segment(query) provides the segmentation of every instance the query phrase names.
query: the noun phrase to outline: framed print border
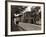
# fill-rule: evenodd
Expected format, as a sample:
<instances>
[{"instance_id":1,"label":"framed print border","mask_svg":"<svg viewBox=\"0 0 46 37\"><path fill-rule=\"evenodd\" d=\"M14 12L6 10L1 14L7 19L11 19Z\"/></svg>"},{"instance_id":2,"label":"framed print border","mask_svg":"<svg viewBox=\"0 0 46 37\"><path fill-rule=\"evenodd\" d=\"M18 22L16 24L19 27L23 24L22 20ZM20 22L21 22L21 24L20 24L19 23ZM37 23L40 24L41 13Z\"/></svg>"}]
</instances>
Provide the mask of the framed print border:
<instances>
[{"instance_id":1,"label":"framed print border","mask_svg":"<svg viewBox=\"0 0 46 37\"><path fill-rule=\"evenodd\" d=\"M19 36L30 35L36 35L45 34L45 3L43 2L32 2L20 1L5 1L5 36ZM43 33L39 33L29 34L22 34L12 35L8 35L8 13L7 8L8 2L14 2L25 3L30 3L39 4L43 4L44 10L44 20L43 23L44 21L44 26Z\"/></svg>"}]
</instances>

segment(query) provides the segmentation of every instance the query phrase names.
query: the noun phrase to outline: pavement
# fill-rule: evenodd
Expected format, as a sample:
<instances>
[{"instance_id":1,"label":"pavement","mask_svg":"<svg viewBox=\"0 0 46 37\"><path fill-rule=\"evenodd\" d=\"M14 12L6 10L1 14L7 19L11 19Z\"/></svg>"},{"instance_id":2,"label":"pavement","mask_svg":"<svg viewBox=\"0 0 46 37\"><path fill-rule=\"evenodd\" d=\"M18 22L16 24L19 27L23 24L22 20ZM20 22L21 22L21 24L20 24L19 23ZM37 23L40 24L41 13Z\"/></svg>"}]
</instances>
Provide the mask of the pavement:
<instances>
[{"instance_id":1,"label":"pavement","mask_svg":"<svg viewBox=\"0 0 46 37\"><path fill-rule=\"evenodd\" d=\"M41 30L41 25L32 24L28 23L25 23L19 22L19 26L23 28L28 31L33 30Z\"/></svg>"}]
</instances>

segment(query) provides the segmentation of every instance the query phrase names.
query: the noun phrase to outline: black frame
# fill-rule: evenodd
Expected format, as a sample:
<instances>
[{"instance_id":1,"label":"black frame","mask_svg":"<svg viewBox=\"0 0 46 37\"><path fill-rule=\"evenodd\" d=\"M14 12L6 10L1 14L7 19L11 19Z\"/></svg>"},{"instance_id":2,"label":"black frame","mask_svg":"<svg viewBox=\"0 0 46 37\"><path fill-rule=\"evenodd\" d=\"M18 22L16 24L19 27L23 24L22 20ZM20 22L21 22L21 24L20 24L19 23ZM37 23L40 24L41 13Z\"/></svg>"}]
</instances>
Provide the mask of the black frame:
<instances>
[{"instance_id":1,"label":"black frame","mask_svg":"<svg viewBox=\"0 0 46 37\"><path fill-rule=\"evenodd\" d=\"M5 36L19 36L30 35L36 35L45 34L45 3L43 2L33 2L21 1L5 1ZM43 4L44 6L44 33L40 33L32 34L25 34L13 35L8 35L7 26L7 17L8 19L7 15L8 17L7 10L7 2L14 2L25 3L32 3L39 4Z\"/></svg>"}]
</instances>

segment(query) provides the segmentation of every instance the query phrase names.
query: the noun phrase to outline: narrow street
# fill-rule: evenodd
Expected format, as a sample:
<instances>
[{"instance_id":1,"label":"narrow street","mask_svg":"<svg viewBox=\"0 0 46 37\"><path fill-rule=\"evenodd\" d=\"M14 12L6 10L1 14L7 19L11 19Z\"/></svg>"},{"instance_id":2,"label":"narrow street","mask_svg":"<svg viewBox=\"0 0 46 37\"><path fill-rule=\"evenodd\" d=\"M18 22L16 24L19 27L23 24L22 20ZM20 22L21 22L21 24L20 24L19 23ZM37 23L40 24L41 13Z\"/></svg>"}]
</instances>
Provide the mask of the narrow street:
<instances>
[{"instance_id":1,"label":"narrow street","mask_svg":"<svg viewBox=\"0 0 46 37\"><path fill-rule=\"evenodd\" d=\"M28 31L31 30L41 30L41 25L29 24L31 23L25 23L19 22L19 26L23 28Z\"/></svg>"}]
</instances>

